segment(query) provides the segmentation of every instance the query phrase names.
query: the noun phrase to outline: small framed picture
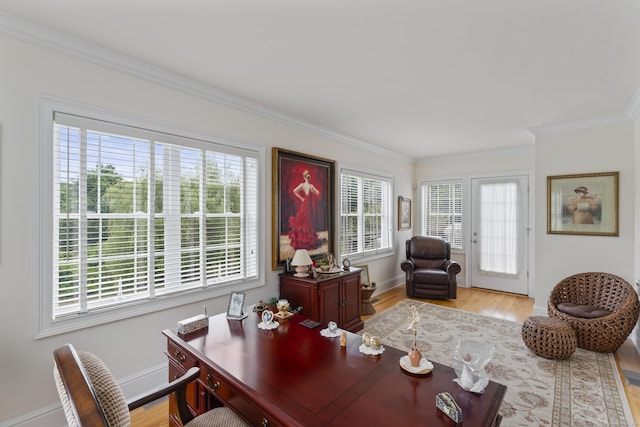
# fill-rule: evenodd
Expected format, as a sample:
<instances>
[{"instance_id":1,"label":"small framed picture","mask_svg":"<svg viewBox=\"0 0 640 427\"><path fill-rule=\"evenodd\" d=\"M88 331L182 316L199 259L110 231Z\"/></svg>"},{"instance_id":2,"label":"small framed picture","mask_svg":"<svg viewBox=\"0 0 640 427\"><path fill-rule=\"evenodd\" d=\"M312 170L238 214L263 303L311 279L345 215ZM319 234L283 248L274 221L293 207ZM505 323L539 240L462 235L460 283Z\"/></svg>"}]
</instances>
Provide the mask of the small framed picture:
<instances>
[{"instance_id":1,"label":"small framed picture","mask_svg":"<svg viewBox=\"0 0 640 427\"><path fill-rule=\"evenodd\" d=\"M227 318L232 319L241 319L245 317L243 310L245 298L245 294L241 292L233 292L230 297L228 309L227 314Z\"/></svg>"},{"instance_id":2,"label":"small framed picture","mask_svg":"<svg viewBox=\"0 0 640 427\"><path fill-rule=\"evenodd\" d=\"M412 211L411 203L411 199L405 198L399 195L398 202L398 230L407 230L411 228L411 209Z\"/></svg>"},{"instance_id":3,"label":"small framed picture","mask_svg":"<svg viewBox=\"0 0 640 427\"><path fill-rule=\"evenodd\" d=\"M370 286L370 280L369 276L368 265L357 265L353 267L355 267L361 269L360 276L360 285L366 287Z\"/></svg>"}]
</instances>

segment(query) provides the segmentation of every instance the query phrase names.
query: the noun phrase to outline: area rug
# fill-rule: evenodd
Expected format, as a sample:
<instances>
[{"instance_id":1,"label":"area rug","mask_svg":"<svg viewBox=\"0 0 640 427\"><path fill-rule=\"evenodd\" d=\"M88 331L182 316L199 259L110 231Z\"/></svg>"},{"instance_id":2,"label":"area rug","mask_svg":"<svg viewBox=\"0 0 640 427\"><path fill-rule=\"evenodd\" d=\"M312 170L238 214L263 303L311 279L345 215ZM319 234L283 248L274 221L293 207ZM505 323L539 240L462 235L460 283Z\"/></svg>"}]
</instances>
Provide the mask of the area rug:
<instances>
[{"instance_id":1,"label":"area rug","mask_svg":"<svg viewBox=\"0 0 640 427\"><path fill-rule=\"evenodd\" d=\"M441 364L452 366L454 351L459 340L467 340L494 343L497 350L486 368L490 379L508 387L500 412L503 417L502 426L547 426L556 427L595 426L628 427L634 425L629 405L617 369L613 355L578 349L570 359L559 361L539 357L529 350L522 341L520 323L480 315L421 302L406 300L366 321L364 329L360 333L368 332L381 338L382 344L408 351L412 343L413 333L407 329L411 305L416 306L421 317L418 328L417 343L424 356Z\"/></svg>"}]
</instances>

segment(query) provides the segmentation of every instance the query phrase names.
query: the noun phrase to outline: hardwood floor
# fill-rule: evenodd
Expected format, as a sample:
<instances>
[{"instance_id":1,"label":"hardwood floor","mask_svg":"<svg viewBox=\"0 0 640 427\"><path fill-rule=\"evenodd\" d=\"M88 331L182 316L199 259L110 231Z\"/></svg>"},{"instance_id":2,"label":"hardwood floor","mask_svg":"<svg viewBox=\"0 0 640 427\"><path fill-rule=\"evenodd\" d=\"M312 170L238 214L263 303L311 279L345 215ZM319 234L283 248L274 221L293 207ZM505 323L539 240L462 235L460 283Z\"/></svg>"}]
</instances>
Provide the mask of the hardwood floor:
<instances>
[{"instance_id":1,"label":"hardwood floor","mask_svg":"<svg viewBox=\"0 0 640 427\"><path fill-rule=\"evenodd\" d=\"M488 316L506 319L522 323L526 317L532 315L534 303L533 299L524 296L474 288L459 288L457 300L419 300L447 307L454 308ZM640 355L629 339L615 355L618 367L631 408L635 424L640 426L640 387L627 384L621 371L625 369L640 372ZM132 427L169 427L168 418L168 404L166 399L152 406L136 409L132 414ZM374 296L374 305L377 314L396 305L400 301L407 299L404 285ZM365 321L376 314L362 316Z\"/></svg>"}]
</instances>

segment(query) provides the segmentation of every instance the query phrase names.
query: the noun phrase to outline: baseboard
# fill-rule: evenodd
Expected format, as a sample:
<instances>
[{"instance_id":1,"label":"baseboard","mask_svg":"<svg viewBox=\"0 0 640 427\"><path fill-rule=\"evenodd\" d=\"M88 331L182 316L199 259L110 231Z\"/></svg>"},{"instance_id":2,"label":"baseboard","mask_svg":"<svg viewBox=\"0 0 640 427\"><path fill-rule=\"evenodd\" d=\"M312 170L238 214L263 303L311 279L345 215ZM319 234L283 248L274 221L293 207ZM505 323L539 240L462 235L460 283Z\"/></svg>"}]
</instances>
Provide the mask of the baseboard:
<instances>
[{"instance_id":1,"label":"baseboard","mask_svg":"<svg viewBox=\"0 0 640 427\"><path fill-rule=\"evenodd\" d=\"M128 398L132 398L167 382L168 376L168 365L164 363L126 377L118 380L124 394ZM66 419L61 404L57 402L55 403L35 410L10 420L0 423L0 427L28 427L57 426L62 427L67 425Z\"/></svg>"}]
</instances>

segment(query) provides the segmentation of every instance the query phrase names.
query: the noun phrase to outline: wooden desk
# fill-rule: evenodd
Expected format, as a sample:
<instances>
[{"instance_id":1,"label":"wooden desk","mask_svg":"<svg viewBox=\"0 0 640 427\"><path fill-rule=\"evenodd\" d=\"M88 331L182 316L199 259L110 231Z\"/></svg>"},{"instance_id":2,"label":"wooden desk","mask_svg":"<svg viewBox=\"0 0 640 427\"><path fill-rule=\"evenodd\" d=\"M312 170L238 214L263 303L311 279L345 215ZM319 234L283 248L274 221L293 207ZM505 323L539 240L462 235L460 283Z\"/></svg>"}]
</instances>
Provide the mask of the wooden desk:
<instances>
[{"instance_id":1,"label":"wooden desk","mask_svg":"<svg viewBox=\"0 0 640 427\"><path fill-rule=\"evenodd\" d=\"M227 320L224 314L210 317L209 328L183 337L176 334L175 329L162 331L168 340L170 378L194 365L201 367L200 379L189 393L190 404L195 412L202 413L212 407L224 404L234 409L255 426L323 426L422 425L451 427L454 423L435 407L435 394L448 390L462 407L465 427L482 426L497 426L500 422L498 411L506 391L504 386L491 381L483 395L467 393L451 380L456 377L452 368L436 364L432 373L425 376L415 376L402 371L398 361L406 352L387 347L382 355L372 356L362 354L358 349L362 341L359 335L347 332L347 348L340 347L339 338L327 338L320 335L321 328L310 329L298 324L304 317L297 315L281 322L277 329L263 330L256 327L260 320L256 313L250 313L247 319L239 321Z\"/></svg>"}]
</instances>

